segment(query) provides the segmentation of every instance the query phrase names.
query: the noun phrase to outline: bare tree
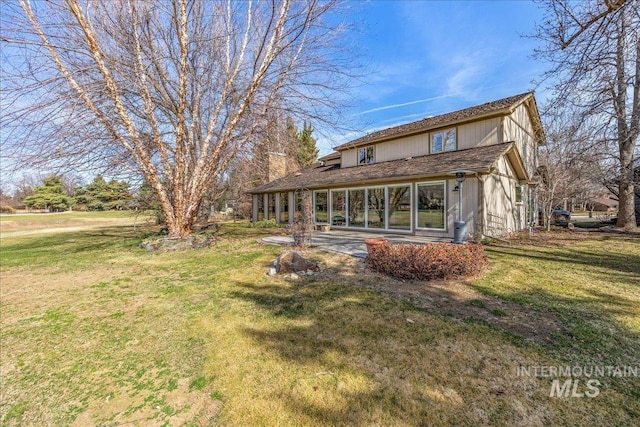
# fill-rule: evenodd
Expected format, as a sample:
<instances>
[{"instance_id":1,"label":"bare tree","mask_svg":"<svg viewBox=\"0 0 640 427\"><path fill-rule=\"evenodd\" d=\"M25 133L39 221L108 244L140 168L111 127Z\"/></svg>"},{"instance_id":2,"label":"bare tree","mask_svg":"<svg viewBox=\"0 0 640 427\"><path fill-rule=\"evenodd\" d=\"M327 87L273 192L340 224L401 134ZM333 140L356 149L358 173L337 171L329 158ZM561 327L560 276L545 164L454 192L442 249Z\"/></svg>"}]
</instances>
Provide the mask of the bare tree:
<instances>
[{"instance_id":1,"label":"bare tree","mask_svg":"<svg viewBox=\"0 0 640 427\"><path fill-rule=\"evenodd\" d=\"M340 39L345 27L337 23L338 0L310 1L273 0L257 2L169 0L148 1L130 0L66 0L62 2L34 2L19 0L19 5L3 5L2 21L4 50L3 71L3 146L19 164L33 166L44 164L79 169L129 168L143 178L157 194L171 238L188 237L203 197L261 125L271 109L283 110L287 115L332 124L339 123L341 93L349 86L352 54L344 49Z\"/></svg>"},{"instance_id":2,"label":"bare tree","mask_svg":"<svg viewBox=\"0 0 640 427\"><path fill-rule=\"evenodd\" d=\"M602 154L594 147L588 148L588 137L582 130L582 122L577 118L578 114L568 109L551 112L545 116L545 123L547 144L539 150L539 173L541 180L538 192L538 198L545 225L549 230L552 223L552 216L554 208L561 206L583 194L590 194L594 188L599 188L596 180L598 171L602 161Z\"/></svg>"},{"instance_id":3,"label":"bare tree","mask_svg":"<svg viewBox=\"0 0 640 427\"><path fill-rule=\"evenodd\" d=\"M539 0L546 11L544 21L537 29L536 37L544 42L544 46L536 52L536 57L550 61L553 65L544 78L554 81L555 103L552 108L567 107L580 110L584 128L589 130L591 143L597 144L600 150L616 162L619 199L618 225L627 228L635 228L633 167L638 155L638 136L640 132L640 3L636 1L614 0L595 1Z\"/></svg>"}]
</instances>

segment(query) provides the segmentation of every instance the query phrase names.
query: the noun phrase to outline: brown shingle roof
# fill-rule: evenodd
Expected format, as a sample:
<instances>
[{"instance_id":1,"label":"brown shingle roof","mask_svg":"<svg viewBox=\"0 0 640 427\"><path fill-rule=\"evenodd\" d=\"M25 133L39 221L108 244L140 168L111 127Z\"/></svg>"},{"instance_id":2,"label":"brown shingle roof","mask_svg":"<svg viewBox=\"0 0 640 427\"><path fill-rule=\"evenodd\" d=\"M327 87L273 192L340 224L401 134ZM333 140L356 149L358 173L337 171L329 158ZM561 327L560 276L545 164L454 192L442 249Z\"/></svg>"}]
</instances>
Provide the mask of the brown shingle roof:
<instances>
[{"instance_id":1,"label":"brown shingle roof","mask_svg":"<svg viewBox=\"0 0 640 427\"><path fill-rule=\"evenodd\" d=\"M250 194L289 191L301 188L311 189L370 184L378 182L389 182L443 176L449 175L452 171L463 170L484 173L489 173L495 162L503 155L510 152L515 145L511 142L478 147L468 149L428 155L361 166L342 168L337 165L324 165L316 164L251 190Z\"/></svg>"},{"instance_id":2,"label":"brown shingle roof","mask_svg":"<svg viewBox=\"0 0 640 427\"><path fill-rule=\"evenodd\" d=\"M327 161L331 160L340 159L341 158L341 154L338 152L333 152L329 154L322 157L317 160L322 161Z\"/></svg>"},{"instance_id":3,"label":"brown shingle roof","mask_svg":"<svg viewBox=\"0 0 640 427\"><path fill-rule=\"evenodd\" d=\"M533 98L533 92L525 93L494 101L464 109L428 118L375 132L374 132L334 148L338 151L363 145L370 143L377 142L415 133L420 133L428 130L472 120L493 115L507 114L513 109L529 98Z\"/></svg>"}]
</instances>

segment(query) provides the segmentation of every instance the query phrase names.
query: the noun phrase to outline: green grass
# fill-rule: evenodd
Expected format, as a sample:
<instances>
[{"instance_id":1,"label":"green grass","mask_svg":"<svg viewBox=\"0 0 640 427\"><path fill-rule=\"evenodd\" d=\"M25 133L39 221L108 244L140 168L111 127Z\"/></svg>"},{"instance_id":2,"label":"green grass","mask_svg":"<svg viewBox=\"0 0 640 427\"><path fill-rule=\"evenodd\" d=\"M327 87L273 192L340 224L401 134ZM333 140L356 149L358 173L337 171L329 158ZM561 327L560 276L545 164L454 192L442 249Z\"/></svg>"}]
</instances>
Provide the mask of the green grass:
<instances>
[{"instance_id":1,"label":"green grass","mask_svg":"<svg viewBox=\"0 0 640 427\"><path fill-rule=\"evenodd\" d=\"M598 365L638 365L640 325L639 257L637 240L618 238L587 240L561 247L515 246L486 248L493 268L468 285L488 295L522 305L522 311L547 309L561 318L564 329L549 345L533 344L483 322L461 322L361 288L360 282L390 280L366 271L356 260L311 250L307 255L326 264L326 272L296 280L265 274L281 248L259 244L256 239L270 231L229 223L218 232L221 240L208 249L171 253L148 253L137 246L152 230L112 225L87 230L2 238L0 257L2 320L0 425L263 425L267 426L376 425L633 425L640 417L639 379L605 378L598 398L549 398L551 379L516 375L519 366ZM481 299L470 301L476 307L485 306Z\"/></svg>"},{"instance_id":2,"label":"green grass","mask_svg":"<svg viewBox=\"0 0 640 427\"><path fill-rule=\"evenodd\" d=\"M63 220L74 221L84 221L94 219L115 219L130 218L135 216L137 212L129 211L105 211L83 212L73 211L71 212L52 213L18 214L12 214L0 215L0 222L16 222L24 224L27 223L37 223L45 226L49 226Z\"/></svg>"}]
</instances>

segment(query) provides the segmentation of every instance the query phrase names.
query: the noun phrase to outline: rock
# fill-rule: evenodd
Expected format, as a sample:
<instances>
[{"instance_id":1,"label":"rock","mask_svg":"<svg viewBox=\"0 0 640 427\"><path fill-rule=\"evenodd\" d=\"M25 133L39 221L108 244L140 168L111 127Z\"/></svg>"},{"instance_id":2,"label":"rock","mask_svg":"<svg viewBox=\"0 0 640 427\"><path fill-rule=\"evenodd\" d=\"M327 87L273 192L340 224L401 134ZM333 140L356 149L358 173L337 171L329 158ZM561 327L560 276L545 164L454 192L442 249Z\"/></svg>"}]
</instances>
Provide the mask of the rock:
<instances>
[{"instance_id":1,"label":"rock","mask_svg":"<svg viewBox=\"0 0 640 427\"><path fill-rule=\"evenodd\" d=\"M273 267L272 266L269 270L268 275L275 275L276 273L276 269Z\"/></svg>"},{"instance_id":2,"label":"rock","mask_svg":"<svg viewBox=\"0 0 640 427\"><path fill-rule=\"evenodd\" d=\"M314 261L306 259L297 252L288 250L283 252L276 261L276 271L279 273L289 273L304 272L308 270L314 271L318 271L318 264Z\"/></svg>"},{"instance_id":3,"label":"rock","mask_svg":"<svg viewBox=\"0 0 640 427\"><path fill-rule=\"evenodd\" d=\"M295 273L291 273L289 277L291 278L289 279L295 280L299 279L299 276Z\"/></svg>"}]
</instances>

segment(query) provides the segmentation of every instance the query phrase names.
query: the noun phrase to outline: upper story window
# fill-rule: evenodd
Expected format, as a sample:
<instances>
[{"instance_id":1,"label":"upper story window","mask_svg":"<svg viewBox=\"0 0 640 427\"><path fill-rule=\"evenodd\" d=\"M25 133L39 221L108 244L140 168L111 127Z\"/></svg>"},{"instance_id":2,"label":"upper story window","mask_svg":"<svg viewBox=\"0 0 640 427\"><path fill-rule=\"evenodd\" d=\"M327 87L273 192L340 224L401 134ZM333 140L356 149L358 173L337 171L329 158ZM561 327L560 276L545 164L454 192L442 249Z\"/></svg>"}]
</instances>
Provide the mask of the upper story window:
<instances>
[{"instance_id":1,"label":"upper story window","mask_svg":"<svg viewBox=\"0 0 640 427\"><path fill-rule=\"evenodd\" d=\"M364 147L359 149L358 154L358 164L361 165L371 164L375 162L374 155L374 147L372 146L367 146L369 147Z\"/></svg>"},{"instance_id":2,"label":"upper story window","mask_svg":"<svg viewBox=\"0 0 640 427\"><path fill-rule=\"evenodd\" d=\"M522 204L524 200L524 189L522 185L516 185L515 188L515 200L517 204Z\"/></svg>"},{"instance_id":3,"label":"upper story window","mask_svg":"<svg viewBox=\"0 0 640 427\"><path fill-rule=\"evenodd\" d=\"M451 128L436 132L431 133L431 153L436 153L448 151L452 151L456 149L456 128Z\"/></svg>"}]
</instances>

